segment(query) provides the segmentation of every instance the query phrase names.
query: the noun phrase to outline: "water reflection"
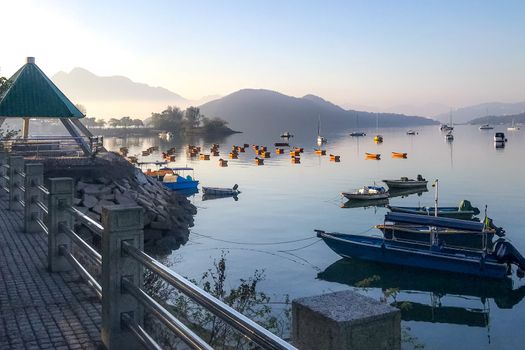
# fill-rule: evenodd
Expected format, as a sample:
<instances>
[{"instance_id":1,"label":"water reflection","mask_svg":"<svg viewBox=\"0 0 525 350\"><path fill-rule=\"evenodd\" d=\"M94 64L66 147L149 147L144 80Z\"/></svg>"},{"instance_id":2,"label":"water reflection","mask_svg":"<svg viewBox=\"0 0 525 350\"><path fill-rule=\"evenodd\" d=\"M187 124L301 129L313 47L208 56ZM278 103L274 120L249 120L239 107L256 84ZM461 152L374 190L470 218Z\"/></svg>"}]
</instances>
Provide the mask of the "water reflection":
<instances>
[{"instance_id":1,"label":"water reflection","mask_svg":"<svg viewBox=\"0 0 525 350\"><path fill-rule=\"evenodd\" d=\"M496 305L501 309L510 309L521 302L525 295L525 284L514 290L512 279L508 278L497 280L482 279L458 274L435 272L430 272L413 268L394 266L363 261L355 259L340 259L318 274L317 277L322 280L341 283L354 287L359 286L360 282L373 276L379 277L370 280L369 288L379 288L383 290L397 288L401 291L412 291L432 293L436 296L441 297L448 295L476 297L483 301L488 298L493 299Z\"/></svg>"}]
</instances>

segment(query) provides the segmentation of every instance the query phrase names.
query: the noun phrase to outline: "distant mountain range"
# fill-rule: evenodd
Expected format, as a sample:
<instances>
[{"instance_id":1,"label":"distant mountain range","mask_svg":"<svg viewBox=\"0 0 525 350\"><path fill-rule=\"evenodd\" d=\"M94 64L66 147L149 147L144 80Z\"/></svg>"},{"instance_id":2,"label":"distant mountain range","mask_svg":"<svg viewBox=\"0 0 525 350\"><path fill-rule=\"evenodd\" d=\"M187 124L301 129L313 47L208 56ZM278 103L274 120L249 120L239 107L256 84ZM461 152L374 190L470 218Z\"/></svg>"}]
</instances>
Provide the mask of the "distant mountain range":
<instances>
[{"instance_id":1,"label":"distant mountain range","mask_svg":"<svg viewBox=\"0 0 525 350\"><path fill-rule=\"evenodd\" d=\"M525 124L525 113L516 114L501 116L486 116L474 119L470 121L469 120L469 124L477 125L486 124L490 124L494 125L501 124L511 124L513 123L522 125Z\"/></svg>"},{"instance_id":2,"label":"distant mountain range","mask_svg":"<svg viewBox=\"0 0 525 350\"><path fill-rule=\"evenodd\" d=\"M253 133L271 133L275 135L287 130L294 132L313 134L317 132L318 117L322 122L322 129L326 131L333 131L346 130L351 128L356 129L359 122L359 128L375 127L377 118L380 127L412 126L436 124L437 122L427 118L389 113L374 113L344 109L317 96L309 95L299 98L285 95L275 91L260 89L243 89L219 99L200 105L201 112L208 117L219 117L228 121L233 129Z\"/></svg>"},{"instance_id":3,"label":"distant mountain range","mask_svg":"<svg viewBox=\"0 0 525 350\"><path fill-rule=\"evenodd\" d=\"M88 115L103 118L130 116L136 118L142 118L150 116L152 112L157 112L163 110L169 105L174 105L183 108L193 105L198 105L221 96L209 96L197 101L189 100L167 89L160 87L155 87L142 83L135 82L126 77L120 76L111 76L105 77L96 75L83 68L75 68L69 73L61 71L54 75L51 79L71 100L86 107Z\"/></svg>"},{"instance_id":4,"label":"distant mountain range","mask_svg":"<svg viewBox=\"0 0 525 350\"><path fill-rule=\"evenodd\" d=\"M452 111L452 119L453 123L467 123L474 119L489 116L502 116L523 113L525 110L525 100L524 102L510 103L493 102L464 107ZM442 122L448 123L450 119L450 112L446 112L435 116L434 118Z\"/></svg>"}]
</instances>

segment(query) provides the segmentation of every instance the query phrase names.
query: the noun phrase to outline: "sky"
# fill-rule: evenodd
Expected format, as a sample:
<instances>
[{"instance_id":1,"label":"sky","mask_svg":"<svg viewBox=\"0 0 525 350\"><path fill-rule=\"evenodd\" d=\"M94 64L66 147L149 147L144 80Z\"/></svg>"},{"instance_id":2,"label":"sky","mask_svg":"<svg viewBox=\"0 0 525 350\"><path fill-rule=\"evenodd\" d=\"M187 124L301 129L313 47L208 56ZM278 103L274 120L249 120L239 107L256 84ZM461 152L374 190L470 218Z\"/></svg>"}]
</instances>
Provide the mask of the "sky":
<instances>
[{"instance_id":1,"label":"sky","mask_svg":"<svg viewBox=\"0 0 525 350\"><path fill-rule=\"evenodd\" d=\"M464 0L460 1L311 1L307 0L217 1L116 1L0 0L2 38L0 42L0 75L11 76L24 62L26 56L35 56L38 64L49 76L80 66L100 76L123 75L135 81L167 88L189 99L197 99L209 95L224 95L243 88L267 88L297 97L312 93L343 106L364 106L383 109L394 106L440 104L451 108L492 101L513 102L525 100L525 1Z\"/></svg>"}]
</instances>

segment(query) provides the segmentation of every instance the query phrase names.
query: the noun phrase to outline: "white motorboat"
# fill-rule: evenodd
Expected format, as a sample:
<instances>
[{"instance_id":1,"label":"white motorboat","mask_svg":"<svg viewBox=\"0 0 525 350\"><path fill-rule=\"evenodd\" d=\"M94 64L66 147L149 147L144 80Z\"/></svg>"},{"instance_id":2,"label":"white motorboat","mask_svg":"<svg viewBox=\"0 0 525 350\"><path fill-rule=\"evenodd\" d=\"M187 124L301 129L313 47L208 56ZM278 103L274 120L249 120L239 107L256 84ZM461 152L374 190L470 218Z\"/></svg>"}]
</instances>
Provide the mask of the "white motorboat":
<instances>
[{"instance_id":1,"label":"white motorboat","mask_svg":"<svg viewBox=\"0 0 525 350\"><path fill-rule=\"evenodd\" d=\"M356 200L371 200L384 199L389 197L389 193L384 187L376 186L365 186L352 192L343 192L342 195L348 199Z\"/></svg>"}]
</instances>

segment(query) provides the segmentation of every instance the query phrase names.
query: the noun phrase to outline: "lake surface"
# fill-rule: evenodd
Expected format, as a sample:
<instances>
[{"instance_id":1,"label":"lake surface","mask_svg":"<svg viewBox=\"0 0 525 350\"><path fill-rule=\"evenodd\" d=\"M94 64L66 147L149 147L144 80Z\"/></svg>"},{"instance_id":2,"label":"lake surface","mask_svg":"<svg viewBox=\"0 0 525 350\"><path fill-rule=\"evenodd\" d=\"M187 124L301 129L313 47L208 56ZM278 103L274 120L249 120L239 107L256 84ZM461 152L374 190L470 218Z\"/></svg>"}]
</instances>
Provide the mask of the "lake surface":
<instances>
[{"instance_id":1,"label":"lake surface","mask_svg":"<svg viewBox=\"0 0 525 350\"><path fill-rule=\"evenodd\" d=\"M428 349L519 349L525 344L525 280L516 277L502 282L485 282L431 272L423 272L342 259L315 237L314 229L374 235L381 233L372 227L383 222L386 208L343 208L340 192L366 185L379 184L384 178L415 177L420 173L429 180L439 179L440 205L457 205L463 199L468 199L483 212L485 204L494 223L506 229L508 237L520 252L525 253L525 236L522 216L525 209L525 131L507 132L505 128L483 131L473 126L456 126L454 142L448 144L437 126L417 128L419 135L407 136L405 128L381 130L385 142L379 145L373 143L374 130L367 130L368 136L353 139L347 132L328 134L327 153L341 155L341 163L330 162L327 156L320 157L313 153L315 137L298 135L289 141L292 145L306 148L299 164L292 164L288 153L275 156L273 143L281 141L277 136L271 140L260 135L237 134L220 141L221 157L226 158L232 144L260 144L271 146L272 158L265 160L265 166L255 166L253 149L248 149L225 168L218 167L218 157L211 157L210 161L187 159L184 150L185 141L164 142L156 138L106 138L105 144L111 151L127 145L133 155L152 145L159 145L162 151L174 146L178 149L176 162L172 166L190 166L195 168L195 176L204 186L230 187L237 183L242 192L236 201L232 198L203 201L200 193L188 198L199 208L188 243L172 253L173 268L184 276L199 278L226 250L229 283L234 287L239 279L251 276L256 269L264 269L266 278L260 287L277 302L288 296L294 298L353 288L356 282L373 275L381 276L364 293L379 299L383 289L400 288L396 301L413 301L413 307L403 314L403 324ZM434 191L429 184L428 192L390 199L390 204L408 206L433 205ZM509 142L504 149L496 149L493 140L494 131L505 131ZM382 153L382 161L365 160L364 152ZM393 159L389 156L392 151L408 153L408 159ZM191 140L209 151L210 143ZM143 159L156 160L161 156L157 153Z\"/></svg>"}]
</instances>

